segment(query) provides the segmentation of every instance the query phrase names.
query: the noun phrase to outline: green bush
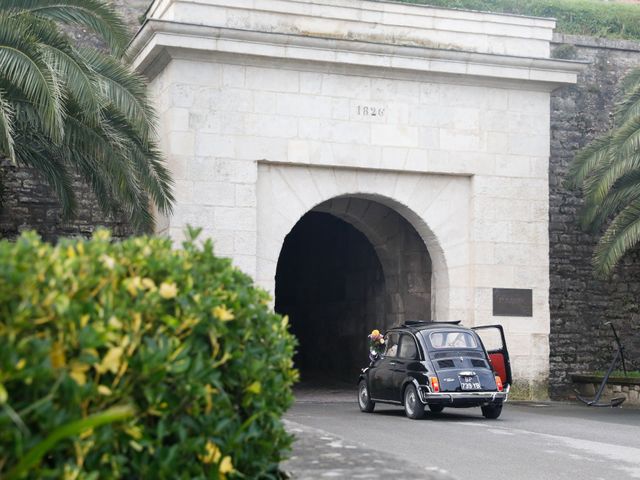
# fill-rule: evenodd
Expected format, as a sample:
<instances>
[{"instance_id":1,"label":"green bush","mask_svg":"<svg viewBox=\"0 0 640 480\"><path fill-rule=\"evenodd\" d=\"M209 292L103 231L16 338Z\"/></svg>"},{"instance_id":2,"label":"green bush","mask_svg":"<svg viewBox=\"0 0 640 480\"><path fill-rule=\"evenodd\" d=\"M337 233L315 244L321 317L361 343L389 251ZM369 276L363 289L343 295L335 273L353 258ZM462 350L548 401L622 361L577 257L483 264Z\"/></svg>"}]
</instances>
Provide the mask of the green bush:
<instances>
[{"instance_id":1,"label":"green bush","mask_svg":"<svg viewBox=\"0 0 640 480\"><path fill-rule=\"evenodd\" d=\"M170 240L145 236L112 244L107 231L98 231L91 240L65 240L54 246L42 242L35 234L25 234L14 243L0 241L0 478L7 475L26 454L59 427L124 404L135 407L135 416L58 441L27 478L51 479L278 478L278 464L292 443L280 420L292 401L291 387L297 375L291 364L295 340L288 332L287 321L270 311L268 294L253 287L250 278L232 267L229 260L215 257L210 240L199 247L193 231L181 249L173 249Z\"/></svg>"}]
</instances>

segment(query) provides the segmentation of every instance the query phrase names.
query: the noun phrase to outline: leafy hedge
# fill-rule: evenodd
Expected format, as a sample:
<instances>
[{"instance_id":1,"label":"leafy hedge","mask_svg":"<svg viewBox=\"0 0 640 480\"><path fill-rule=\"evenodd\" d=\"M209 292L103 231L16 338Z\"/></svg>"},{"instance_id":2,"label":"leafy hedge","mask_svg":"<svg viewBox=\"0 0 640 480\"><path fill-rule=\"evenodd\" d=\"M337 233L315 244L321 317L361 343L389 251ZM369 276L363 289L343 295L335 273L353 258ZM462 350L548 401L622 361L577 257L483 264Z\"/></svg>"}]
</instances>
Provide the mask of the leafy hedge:
<instances>
[{"instance_id":1,"label":"leafy hedge","mask_svg":"<svg viewBox=\"0 0 640 480\"><path fill-rule=\"evenodd\" d=\"M640 40L640 6L592 0L399 0L404 2L452 8L456 8L544 17L552 17L557 19L557 31L564 33L582 35L627 39Z\"/></svg>"},{"instance_id":2,"label":"leafy hedge","mask_svg":"<svg viewBox=\"0 0 640 480\"><path fill-rule=\"evenodd\" d=\"M71 479L278 478L278 464L292 442L279 419L292 402L291 387L297 376L292 367L294 340L284 320L268 308L268 294L253 287L250 278L232 267L228 260L215 257L210 240L198 247L193 231L181 250L173 249L170 240L151 237L135 238L112 244L107 231L98 231L91 240L66 240L54 246L42 242L35 234L25 234L14 243L0 241L0 478L8 476L20 459L58 428L101 413L115 406L132 405L136 413L132 417L59 440L26 479Z\"/></svg>"}]
</instances>

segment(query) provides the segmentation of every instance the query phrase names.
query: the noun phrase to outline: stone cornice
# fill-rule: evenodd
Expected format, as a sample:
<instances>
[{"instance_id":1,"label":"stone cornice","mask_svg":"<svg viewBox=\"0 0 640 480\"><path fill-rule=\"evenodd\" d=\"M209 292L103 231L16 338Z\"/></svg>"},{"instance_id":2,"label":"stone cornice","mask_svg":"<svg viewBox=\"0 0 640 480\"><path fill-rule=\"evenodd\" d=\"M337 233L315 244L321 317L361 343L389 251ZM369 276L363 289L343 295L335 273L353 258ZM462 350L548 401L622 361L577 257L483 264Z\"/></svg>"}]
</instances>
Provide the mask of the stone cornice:
<instances>
[{"instance_id":1,"label":"stone cornice","mask_svg":"<svg viewBox=\"0 0 640 480\"><path fill-rule=\"evenodd\" d=\"M128 53L135 67L149 76L154 76L154 62L167 54L174 55L177 51L182 56L190 54L199 55L217 53L295 61L362 67L367 68L462 76L491 78L502 81L514 80L536 82L549 91L561 85L575 83L579 72L584 68L585 62L491 54L454 50L330 38L197 25L171 21L151 19L147 21L130 46Z\"/></svg>"}]
</instances>

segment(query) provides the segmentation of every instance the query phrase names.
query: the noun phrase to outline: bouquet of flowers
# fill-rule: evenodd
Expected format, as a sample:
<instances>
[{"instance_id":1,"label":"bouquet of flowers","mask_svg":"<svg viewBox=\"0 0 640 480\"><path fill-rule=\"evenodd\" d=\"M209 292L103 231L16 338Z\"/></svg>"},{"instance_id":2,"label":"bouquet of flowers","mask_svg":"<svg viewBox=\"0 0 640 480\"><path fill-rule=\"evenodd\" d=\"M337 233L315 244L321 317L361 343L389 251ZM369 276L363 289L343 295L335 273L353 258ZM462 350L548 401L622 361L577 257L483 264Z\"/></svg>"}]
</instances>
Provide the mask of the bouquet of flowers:
<instances>
[{"instance_id":1,"label":"bouquet of flowers","mask_svg":"<svg viewBox=\"0 0 640 480\"><path fill-rule=\"evenodd\" d=\"M372 362L378 358L383 352L385 347L384 343L384 338L380 331L375 329L368 335L369 345L369 357Z\"/></svg>"}]
</instances>

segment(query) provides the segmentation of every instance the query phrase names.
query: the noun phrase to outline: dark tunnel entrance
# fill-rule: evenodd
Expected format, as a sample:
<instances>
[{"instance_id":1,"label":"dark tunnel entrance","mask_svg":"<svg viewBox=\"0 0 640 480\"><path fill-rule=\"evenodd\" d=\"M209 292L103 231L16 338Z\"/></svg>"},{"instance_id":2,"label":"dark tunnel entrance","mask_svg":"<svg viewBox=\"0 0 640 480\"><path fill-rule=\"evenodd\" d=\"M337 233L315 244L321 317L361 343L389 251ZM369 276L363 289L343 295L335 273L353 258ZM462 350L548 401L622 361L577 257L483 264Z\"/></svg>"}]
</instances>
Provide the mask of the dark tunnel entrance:
<instances>
[{"instance_id":1,"label":"dark tunnel entrance","mask_svg":"<svg viewBox=\"0 0 640 480\"><path fill-rule=\"evenodd\" d=\"M348 381L366 362L368 353L365 337L377 325L381 325L384 319L384 277L381 265L373 248L365 236L348 223L326 213L310 212L303 217L286 238L276 274L276 312L289 315L292 331L300 342L295 360L303 382L330 382L336 380Z\"/></svg>"},{"instance_id":2,"label":"dark tunnel entrance","mask_svg":"<svg viewBox=\"0 0 640 480\"><path fill-rule=\"evenodd\" d=\"M424 244L411 225L393 210L368 200L351 199L351 203L371 211L360 218L364 223L369 219L370 230L342 213L333 213L331 201L303 216L285 238L278 263L276 275L276 312L289 315L291 328L300 343L294 361L301 374L301 383L328 386L346 382L356 382L359 370L368 364L368 350L367 335L375 328L384 330L407 319L430 319L431 262Z\"/></svg>"}]
</instances>

